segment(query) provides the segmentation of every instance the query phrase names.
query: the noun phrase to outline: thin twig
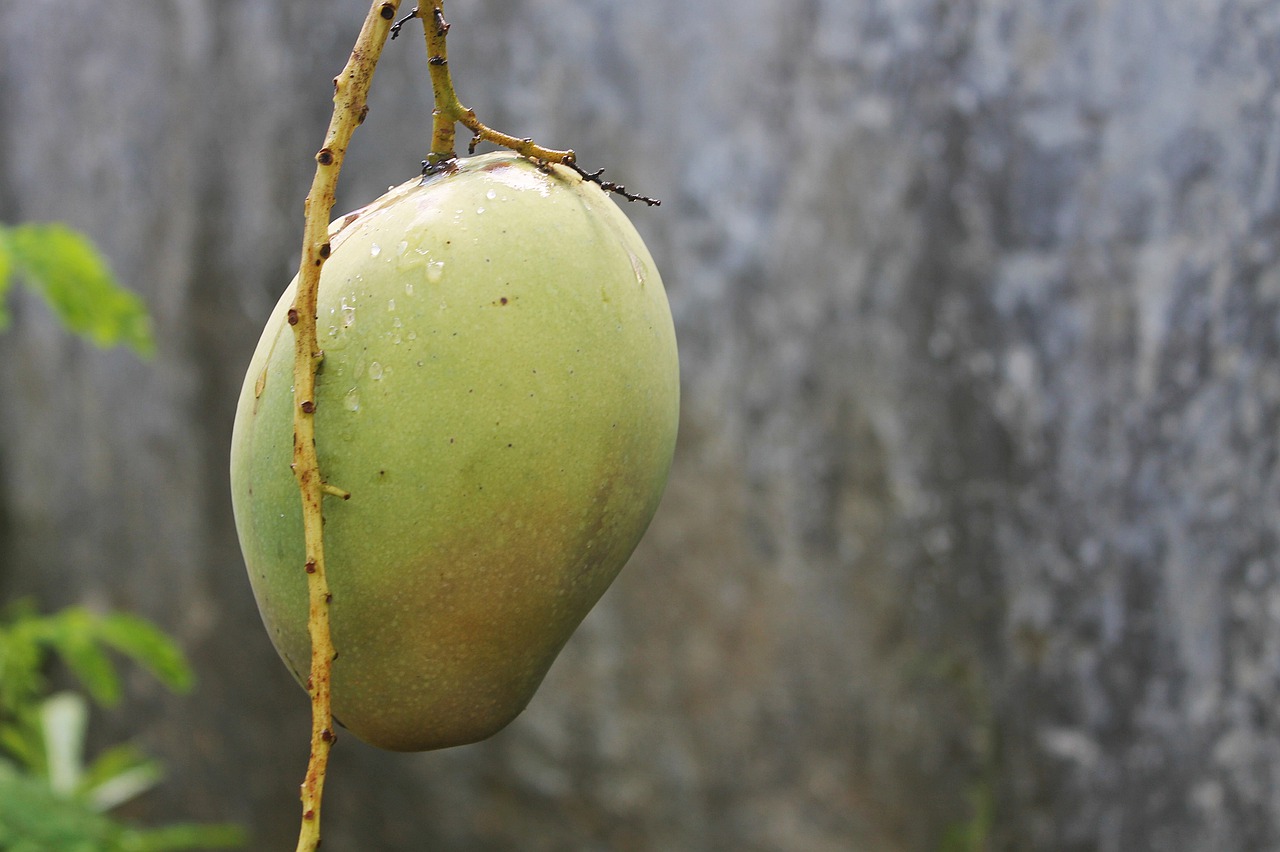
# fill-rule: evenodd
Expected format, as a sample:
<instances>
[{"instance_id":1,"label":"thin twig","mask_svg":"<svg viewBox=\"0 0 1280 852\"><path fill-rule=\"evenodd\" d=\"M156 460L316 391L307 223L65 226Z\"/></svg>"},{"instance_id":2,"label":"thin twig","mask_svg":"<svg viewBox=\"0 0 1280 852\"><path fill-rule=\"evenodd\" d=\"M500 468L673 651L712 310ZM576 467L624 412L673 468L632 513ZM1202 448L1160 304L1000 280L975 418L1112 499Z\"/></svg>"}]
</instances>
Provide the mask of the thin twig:
<instances>
[{"instance_id":1,"label":"thin twig","mask_svg":"<svg viewBox=\"0 0 1280 852\"><path fill-rule=\"evenodd\" d=\"M641 201L653 207L662 203L654 198L630 192L623 185L600 179L604 169L588 173L578 166L575 151L549 149L535 143L532 138L511 136L493 129L482 123L474 111L462 105L455 90L448 63L446 37L450 27L443 15L443 0L432 0L427 4L421 4L409 18L417 16L423 20L429 69L434 95L433 131L431 152L423 163L424 175L449 168L455 159L455 126L460 123L473 133L467 151L473 155L480 142L488 142L513 151L540 164L555 163L571 168L582 178L630 201Z\"/></svg>"},{"instance_id":2,"label":"thin twig","mask_svg":"<svg viewBox=\"0 0 1280 852\"><path fill-rule=\"evenodd\" d=\"M449 70L446 37L451 26L445 19L443 13L443 0L431 0L429 17L424 9L420 14L424 24L429 71L432 83L435 106L431 152L424 166L429 171L455 158L455 125L460 123L474 134L468 150L473 152L479 142L486 141L512 150L533 160L566 164L575 161L574 151L548 149L538 145L530 138L518 138L492 129L480 122L474 111L465 107L458 98Z\"/></svg>"},{"instance_id":3,"label":"thin twig","mask_svg":"<svg viewBox=\"0 0 1280 852\"><path fill-rule=\"evenodd\" d=\"M661 201L655 198L629 192L623 185L601 179L604 169L599 169L593 172L587 172L577 164L575 159L563 164L577 173L582 179L599 185L604 191L619 195L630 202L639 201L643 202L649 206L661 206Z\"/></svg>"},{"instance_id":4,"label":"thin twig","mask_svg":"<svg viewBox=\"0 0 1280 852\"><path fill-rule=\"evenodd\" d=\"M295 335L295 393L293 467L302 499L309 606L308 626L311 643L311 665L307 685L312 705L312 727L309 765L301 789L302 819L296 852L313 852L319 844L322 794L329 755L334 739L331 703L332 662L337 656L330 633L328 604L331 600L324 560L322 503L324 494L349 497L348 493L323 481L318 463L315 428L315 372L324 355L318 344L316 325L320 272L330 250L328 230L338 176L352 134L367 113L367 96L372 77L401 0L374 0L346 66L334 81L334 110L322 149L316 154L317 170L305 202L304 240L295 301L288 314Z\"/></svg>"},{"instance_id":5,"label":"thin twig","mask_svg":"<svg viewBox=\"0 0 1280 852\"><path fill-rule=\"evenodd\" d=\"M395 21L390 30L390 40L395 40L399 35L403 25L419 16L419 10L416 6L413 10L400 19Z\"/></svg>"}]
</instances>

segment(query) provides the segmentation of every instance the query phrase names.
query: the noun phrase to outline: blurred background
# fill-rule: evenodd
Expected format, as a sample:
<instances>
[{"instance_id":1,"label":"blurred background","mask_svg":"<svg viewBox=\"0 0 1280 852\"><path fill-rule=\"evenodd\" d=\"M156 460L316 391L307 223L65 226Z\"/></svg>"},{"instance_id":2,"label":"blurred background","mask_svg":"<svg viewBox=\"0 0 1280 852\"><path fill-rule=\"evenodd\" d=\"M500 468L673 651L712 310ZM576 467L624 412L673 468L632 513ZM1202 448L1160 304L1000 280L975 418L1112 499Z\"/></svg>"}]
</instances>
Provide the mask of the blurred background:
<instances>
[{"instance_id":1,"label":"blurred background","mask_svg":"<svg viewBox=\"0 0 1280 852\"><path fill-rule=\"evenodd\" d=\"M626 207L663 271L682 349L683 415L667 497L632 562L572 640L524 716L478 746L417 755L381 753L345 736L337 745L325 802L327 850L1253 850L1280 847L1280 474L1280 5L1262 0L651 0L477 0L449 5L451 63L461 99L493 127L579 152L582 163L664 203ZM296 267L304 199L330 110L331 88L369 6L362 0L8 0L0 4L0 222L65 221L92 237L156 319L157 357L98 351L64 333L38 300L12 293L13 329L0 336L0 598L134 610L174 634L193 659L199 687L175 698L143 676L94 731L106 741L134 735L171 770L165 785L130 807L137 820L234 820L252 828L251 849L292 849L307 748L308 704L270 647L249 590L231 519L226 462L236 395L263 321ZM417 25L388 47L343 175L337 214L417 173L431 123L425 54Z\"/></svg>"}]
</instances>

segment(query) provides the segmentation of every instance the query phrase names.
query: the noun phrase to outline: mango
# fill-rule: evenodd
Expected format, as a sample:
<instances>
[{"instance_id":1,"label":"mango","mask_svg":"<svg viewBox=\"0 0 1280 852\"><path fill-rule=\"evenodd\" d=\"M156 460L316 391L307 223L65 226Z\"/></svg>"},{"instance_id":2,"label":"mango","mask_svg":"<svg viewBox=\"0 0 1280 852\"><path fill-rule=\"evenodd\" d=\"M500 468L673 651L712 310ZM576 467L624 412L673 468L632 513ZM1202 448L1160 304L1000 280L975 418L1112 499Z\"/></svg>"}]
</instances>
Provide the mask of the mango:
<instances>
[{"instance_id":1,"label":"mango","mask_svg":"<svg viewBox=\"0 0 1280 852\"><path fill-rule=\"evenodd\" d=\"M324 354L318 373L315 411L319 462L326 481L350 493L348 500L325 497L324 530L334 644L333 711L342 725L373 746L402 751L437 749L479 741L502 729L526 707L564 644L626 563L654 515L666 482L676 439L679 399L677 348L669 306L658 270L635 229L606 192L561 166L543 168L509 153L463 159L448 173L409 181L331 226L331 254L321 273L317 327ZM291 470L293 333L286 320L297 279L272 311L246 373L234 422L230 466L234 516L252 589L270 638L299 683L309 674L307 583L299 493Z\"/></svg>"}]
</instances>

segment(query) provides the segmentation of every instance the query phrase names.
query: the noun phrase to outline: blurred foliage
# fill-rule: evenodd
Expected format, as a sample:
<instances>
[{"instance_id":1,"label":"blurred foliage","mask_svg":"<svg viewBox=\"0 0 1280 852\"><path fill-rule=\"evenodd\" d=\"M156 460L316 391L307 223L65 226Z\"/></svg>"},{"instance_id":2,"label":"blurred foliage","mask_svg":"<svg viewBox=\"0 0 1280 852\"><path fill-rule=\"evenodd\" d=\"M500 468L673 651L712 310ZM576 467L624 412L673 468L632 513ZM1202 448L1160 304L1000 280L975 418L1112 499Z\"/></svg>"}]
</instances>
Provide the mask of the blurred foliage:
<instances>
[{"instance_id":1,"label":"blurred foliage","mask_svg":"<svg viewBox=\"0 0 1280 852\"><path fill-rule=\"evenodd\" d=\"M103 347L126 345L145 358L154 353L154 342L148 313L141 299L117 283L106 261L87 237L62 224L34 224L0 225L0 332L8 327L11 319L4 300L14 280L20 280L30 290L40 295L69 330Z\"/></svg>"},{"instance_id":2,"label":"blurred foliage","mask_svg":"<svg viewBox=\"0 0 1280 852\"><path fill-rule=\"evenodd\" d=\"M136 828L113 819L107 813L154 787L163 778L163 768L130 742L109 748L86 761L85 742L92 700L104 708L118 705L124 691L114 658L123 657L144 668L174 692L188 692L195 678L182 652L162 631L144 619L124 613L97 614L78 606L42 616L29 602L11 606L0 620L0 849L4 852L158 852L239 847L245 842L242 828L232 825L178 824L154 828ZM101 346L126 345L145 358L155 352L149 316L143 301L117 284L107 264L87 238L62 224L0 225L0 332L11 324L4 297L16 278L42 297L67 329ZM54 660L61 662L86 694L76 691L53 691L46 674Z\"/></svg>"},{"instance_id":3,"label":"blurred foliage","mask_svg":"<svg viewBox=\"0 0 1280 852\"><path fill-rule=\"evenodd\" d=\"M127 826L107 816L107 812L147 791L162 779L162 767L131 744L116 745L86 762L84 746L91 702L78 691L52 691L45 672L52 659L60 660L97 704L108 707L118 704L123 691L114 656L122 656L142 666L173 691L186 692L193 686L193 675L180 650L165 634L144 619L121 613L99 615L75 606L44 616L26 603L12 606L0 622L0 849L9 852L164 852L168 850L227 848L243 844L243 833L237 826L184 824L144 829Z\"/></svg>"}]
</instances>

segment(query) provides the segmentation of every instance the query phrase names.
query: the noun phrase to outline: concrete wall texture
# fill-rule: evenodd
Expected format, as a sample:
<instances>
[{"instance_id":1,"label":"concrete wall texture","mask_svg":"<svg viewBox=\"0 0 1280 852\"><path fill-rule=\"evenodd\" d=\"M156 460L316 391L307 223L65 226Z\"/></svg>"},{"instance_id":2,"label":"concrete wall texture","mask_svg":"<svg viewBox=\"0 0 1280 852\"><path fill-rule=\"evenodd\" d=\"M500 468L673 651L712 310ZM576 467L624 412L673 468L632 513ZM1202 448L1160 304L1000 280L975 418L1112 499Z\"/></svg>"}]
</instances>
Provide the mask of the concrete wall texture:
<instances>
[{"instance_id":1,"label":"concrete wall texture","mask_svg":"<svg viewBox=\"0 0 1280 852\"><path fill-rule=\"evenodd\" d=\"M571 642L526 714L483 745L421 755L390 755L341 739L326 798L326 848L374 850L1253 850L1280 847L1280 474L1280 6L1259 0L710 0L704 1L480 0L451 6L451 61L462 98L493 126L578 151L583 162L663 200L661 209L627 208L663 269L681 342L684 407L675 470L663 505L635 559ZM330 89L368 6L356 0L98 0L0 3L0 221L64 220L90 234L155 314L160 352L152 362L92 350L65 335L34 300L14 295L15 328L0 338L0 591L55 607L74 601L138 610L177 635L195 660L201 685L193 697L167 697L140 676L125 710L104 716L104 737L134 733L171 768L169 781L135 808L137 818L241 819L255 829L253 848L290 848L306 751L307 707L260 628L230 520L226 462L235 394L263 320L297 263L302 201L328 116ZM417 30L390 45L343 179L339 209L355 207L416 172L430 126L425 57Z\"/></svg>"}]
</instances>

